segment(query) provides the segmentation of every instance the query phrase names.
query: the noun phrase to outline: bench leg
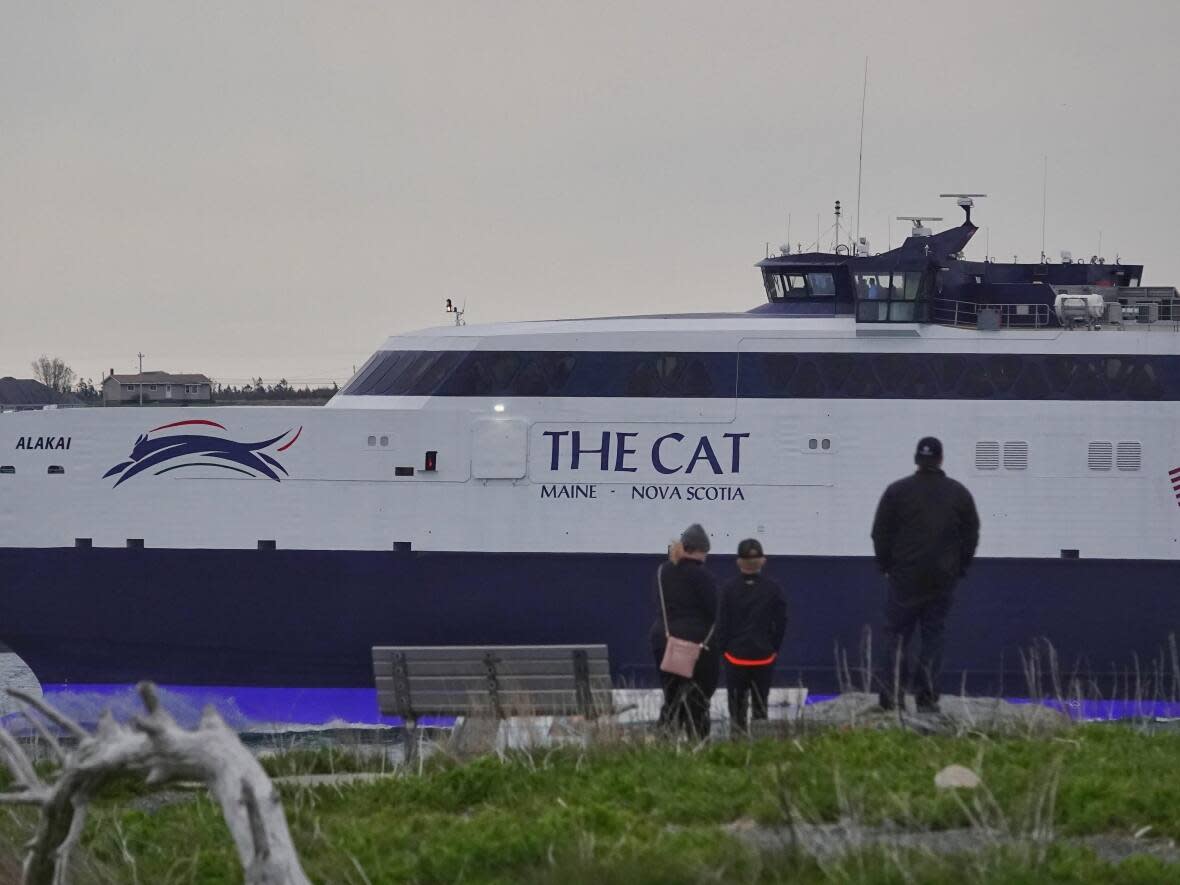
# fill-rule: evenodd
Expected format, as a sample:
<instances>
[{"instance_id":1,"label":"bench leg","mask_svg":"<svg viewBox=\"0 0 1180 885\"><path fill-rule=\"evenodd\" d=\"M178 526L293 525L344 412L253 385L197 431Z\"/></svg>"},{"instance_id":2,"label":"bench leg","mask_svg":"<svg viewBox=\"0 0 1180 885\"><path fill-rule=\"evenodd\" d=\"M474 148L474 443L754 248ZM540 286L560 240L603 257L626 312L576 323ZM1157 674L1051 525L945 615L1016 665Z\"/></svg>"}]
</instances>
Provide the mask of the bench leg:
<instances>
[{"instance_id":1,"label":"bench leg","mask_svg":"<svg viewBox=\"0 0 1180 885\"><path fill-rule=\"evenodd\" d=\"M404 756L405 762L408 766L416 764L418 761L420 750L419 746L420 736L417 726L417 719L408 717L404 720L405 730L405 749Z\"/></svg>"}]
</instances>

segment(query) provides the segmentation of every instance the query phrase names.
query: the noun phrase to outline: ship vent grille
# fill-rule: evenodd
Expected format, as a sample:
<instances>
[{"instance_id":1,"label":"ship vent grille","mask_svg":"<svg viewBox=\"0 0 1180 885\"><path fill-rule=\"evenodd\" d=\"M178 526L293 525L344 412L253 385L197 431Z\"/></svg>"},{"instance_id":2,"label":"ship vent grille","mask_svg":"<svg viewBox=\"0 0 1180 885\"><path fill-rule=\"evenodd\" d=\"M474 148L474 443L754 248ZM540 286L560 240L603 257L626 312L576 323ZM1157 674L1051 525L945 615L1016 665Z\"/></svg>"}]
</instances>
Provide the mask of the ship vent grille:
<instances>
[{"instance_id":1,"label":"ship vent grille","mask_svg":"<svg viewBox=\"0 0 1180 885\"><path fill-rule=\"evenodd\" d=\"M1110 470L1113 465L1113 443L1106 441L1090 441L1088 448L1088 467L1092 470Z\"/></svg>"},{"instance_id":2,"label":"ship vent grille","mask_svg":"<svg viewBox=\"0 0 1180 885\"><path fill-rule=\"evenodd\" d=\"M996 441L981 441L976 443L975 452L975 465L977 470L998 470L1000 465L1000 443Z\"/></svg>"},{"instance_id":3,"label":"ship vent grille","mask_svg":"<svg viewBox=\"0 0 1180 885\"><path fill-rule=\"evenodd\" d=\"M1119 470L1132 471L1141 469L1142 453L1142 447L1139 441L1119 441L1116 447L1116 465Z\"/></svg>"},{"instance_id":4,"label":"ship vent grille","mask_svg":"<svg viewBox=\"0 0 1180 885\"><path fill-rule=\"evenodd\" d=\"M1029 462L1029 444L1025 441L1010 441L1004 443L1003 452L1003 462L1006 470L1027 470Z\"/></svg>"}]
</instances>

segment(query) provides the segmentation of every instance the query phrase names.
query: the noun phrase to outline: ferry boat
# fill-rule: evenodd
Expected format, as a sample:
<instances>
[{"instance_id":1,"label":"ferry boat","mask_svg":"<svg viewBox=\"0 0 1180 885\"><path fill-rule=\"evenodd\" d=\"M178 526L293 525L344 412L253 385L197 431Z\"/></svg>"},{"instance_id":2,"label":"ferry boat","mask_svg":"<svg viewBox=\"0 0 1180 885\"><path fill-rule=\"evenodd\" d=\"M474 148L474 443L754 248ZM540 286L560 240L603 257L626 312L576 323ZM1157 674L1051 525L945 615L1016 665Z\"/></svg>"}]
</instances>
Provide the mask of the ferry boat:
<instances>
[{"instance_id":1,"label":"ferry boat","mask_svg":"<svg viewBox=\"0 0 1180 885\"><path fill-rule=\"evenodd\" d=\"M145 678L185 686L367 687L372 645L607 642L618 680L649 685L656 673L647 633L656 611L651 581L670 539L691 521L703 524L714 541L709 567L725 578L740 539L758 537L789 596L790 626L778 669L779 682L830 690L844 665L855 669L866 626L878 623L885 585L873 562L869 530L876 503L887 483L911 471L915 440L931 434L944 441L946 470L972 490L983 522L978 558L960 587L949 625L945 668L948 687L1027 694L1021 652L1043 639L1051 640L1062 669L1109 693L1113 678L1165 651L1180 620L1180 319L1176 289L1141 286L1142 266L1100 260L1022 263L965 260L974 197L958 196L964 223L935 233L919 221L900 247L872 255L862 241L827 252L787 251L758 263L765 298L749 310L441 327L389 338L326 407L95 408L24 411L0 415L0 638L47 684L124 684Z\"/></svg>"}]
</instances>

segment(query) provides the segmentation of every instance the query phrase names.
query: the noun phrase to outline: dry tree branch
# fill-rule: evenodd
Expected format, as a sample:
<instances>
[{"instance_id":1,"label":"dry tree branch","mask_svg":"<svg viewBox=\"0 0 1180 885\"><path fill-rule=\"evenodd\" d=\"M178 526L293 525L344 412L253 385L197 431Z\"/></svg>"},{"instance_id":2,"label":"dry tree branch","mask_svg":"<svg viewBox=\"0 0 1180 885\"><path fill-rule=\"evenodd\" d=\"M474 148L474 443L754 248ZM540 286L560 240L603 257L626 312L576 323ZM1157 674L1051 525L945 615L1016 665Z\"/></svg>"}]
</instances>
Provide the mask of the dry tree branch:
<instances>
[{"instance_id":1,"label":"dry tree branch","mask_svg":"<svg viewBox=\"0 0 1180 885\"><path fill-rule=\"evenodd\" d=\"M21 790L0 795L0 803L36 804L42 810L35 834L29 844L23 871L23 885L65 885L71 852L81 835L89 802L106 781L123 772L142 773L148 785L185 777L201 779L220 806L235 843L247 885L310 885L296 854L277 791L259 763L212 707L206 709L196 730L186 732L161 706L155 685L143 683L137 688L147 713L124 726L104 712L93 734L40 699L12 689L8 693L25 705L25 714L60 756L62 769L50 783L42 782L18 741L6 730L0 728L0 762L10 770ZM75 748L63 749L29 708L79 740Z\"/></svg>"}]
</instances>

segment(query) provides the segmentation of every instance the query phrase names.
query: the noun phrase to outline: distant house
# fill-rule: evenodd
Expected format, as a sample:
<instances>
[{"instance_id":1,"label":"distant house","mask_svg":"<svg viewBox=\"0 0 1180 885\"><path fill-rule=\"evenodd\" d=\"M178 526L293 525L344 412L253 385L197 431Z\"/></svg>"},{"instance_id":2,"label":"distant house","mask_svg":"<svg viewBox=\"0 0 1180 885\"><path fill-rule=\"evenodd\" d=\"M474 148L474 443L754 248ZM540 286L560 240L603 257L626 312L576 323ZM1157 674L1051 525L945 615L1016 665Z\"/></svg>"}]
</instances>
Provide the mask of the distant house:
<instances>
[{"instance_id":1,"label":"distant house","mask_svg":"<svg viewBox=\"0 0 1180 885\"><path fill-rule=\"evenodd\" d=\"M144 372L139 374L116 375L113 371L102 382L103 401L106 405L149 403L207 403L212 401L211 380L203 374L175 374L159 371Z\"/></svg>"},{"instance_id":2,"label":"distant house","mask_svg":"<svg viewBox=\"0 0 1180 885\"><path fill-rule=\"evenodd\" d=\"M71 393L58 393L40 382L32 379L18 379L11 377L0 378L0 407L30 407L48 405L80 405L81 401Z\"/></svg>"}]
</instances>

